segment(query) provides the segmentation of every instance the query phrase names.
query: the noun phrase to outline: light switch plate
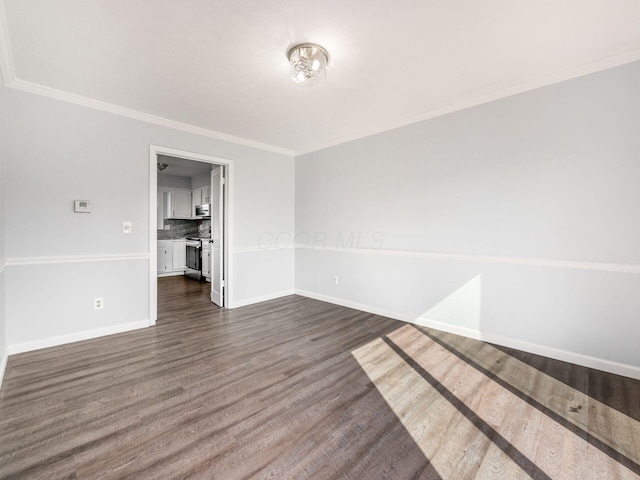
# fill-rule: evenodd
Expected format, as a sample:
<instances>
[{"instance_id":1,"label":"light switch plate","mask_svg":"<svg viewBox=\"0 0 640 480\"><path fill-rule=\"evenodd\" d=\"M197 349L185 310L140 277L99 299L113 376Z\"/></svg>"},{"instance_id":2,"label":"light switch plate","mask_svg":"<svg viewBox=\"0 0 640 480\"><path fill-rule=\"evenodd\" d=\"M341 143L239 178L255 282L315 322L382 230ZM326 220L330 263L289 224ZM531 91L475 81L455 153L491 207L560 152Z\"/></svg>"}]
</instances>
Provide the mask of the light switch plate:
<instances>
[{"instance_id":1,"label":"light switch plate","mask_svg":"<svg viewBox=\"0 0 640 480\"><path fill-rule=\"evenodd\" d=\"M124 221L126 222L123 222L123 233L128 234L132 232L132 222L128 221Z\"/></svg>"}]
</instances>

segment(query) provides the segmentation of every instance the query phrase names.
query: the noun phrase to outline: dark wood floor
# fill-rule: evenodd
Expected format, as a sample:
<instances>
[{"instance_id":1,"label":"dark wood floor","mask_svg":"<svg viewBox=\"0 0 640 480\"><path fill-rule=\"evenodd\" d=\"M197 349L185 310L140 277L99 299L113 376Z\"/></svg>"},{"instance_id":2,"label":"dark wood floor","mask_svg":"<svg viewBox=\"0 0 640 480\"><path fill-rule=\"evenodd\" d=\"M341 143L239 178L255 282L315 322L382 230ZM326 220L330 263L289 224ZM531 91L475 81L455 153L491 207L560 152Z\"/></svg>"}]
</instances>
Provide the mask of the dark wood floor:
<instances>
[{"instance_id":1,"label":"dark wood floor","mask_svg":"<svg viewBox=\"0 0 640 480\"><path fill-rule=\"evenodd\" d=\"M294 296L233 310L218 309L208 301L206 285L180 277L159 279L159 318L157 327L11 356L0 395L0 479L161 479L184 478L221 479L261 478L366 479L447 479L502 478L615 479L640 478L640 382L547 359L301 297Z\"/></svg>"}]
</instances>

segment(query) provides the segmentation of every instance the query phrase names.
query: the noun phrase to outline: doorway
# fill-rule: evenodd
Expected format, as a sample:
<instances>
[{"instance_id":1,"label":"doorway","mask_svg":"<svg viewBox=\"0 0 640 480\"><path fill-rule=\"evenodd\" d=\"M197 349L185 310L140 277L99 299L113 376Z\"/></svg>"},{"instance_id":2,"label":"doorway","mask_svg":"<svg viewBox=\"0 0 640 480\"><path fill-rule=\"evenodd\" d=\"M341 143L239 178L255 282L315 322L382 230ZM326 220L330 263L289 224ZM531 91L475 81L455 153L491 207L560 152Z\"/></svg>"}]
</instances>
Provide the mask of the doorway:
<instances>
[{"instance_id":1,"label":"doorway","mask_svg":"<svg viewBox=\"0 0 640 480\"><path fill-rule=\"evenodd\" d=\"M211 270L211 287L210 298L212 302L224 308L230 307L231 292L233 287L231 261L232 234L233 230L232 203L233 161L216 157L159 146L151 145L149 167L150 178L149 191L149 250L150 254L149 273L149 295L150 325L155 325L158 315L157 302L158 286L157 281L160 261L159 234L158 228L168 228L160 212L164 208L172 208L171 215L176 220L183 219L187 224L190 217L195 218L192 210L198 203L207 201L211 208L211 229L206 231L211 240L208 259ZM192 192L185 188L158 187L158 163L174 163L176 172L180 164L192 168L210 171L210 189L193 189ZM180 212L181 205L186 203L187 192L191 193L188 210ZM207 196L198 197L196 202L195 193ZM175 163L166 159L176 159ZM165 190L170 190L169 194L165 195ZM187 174L182 170L181 175Z\"/></svg>"}]
</instances>

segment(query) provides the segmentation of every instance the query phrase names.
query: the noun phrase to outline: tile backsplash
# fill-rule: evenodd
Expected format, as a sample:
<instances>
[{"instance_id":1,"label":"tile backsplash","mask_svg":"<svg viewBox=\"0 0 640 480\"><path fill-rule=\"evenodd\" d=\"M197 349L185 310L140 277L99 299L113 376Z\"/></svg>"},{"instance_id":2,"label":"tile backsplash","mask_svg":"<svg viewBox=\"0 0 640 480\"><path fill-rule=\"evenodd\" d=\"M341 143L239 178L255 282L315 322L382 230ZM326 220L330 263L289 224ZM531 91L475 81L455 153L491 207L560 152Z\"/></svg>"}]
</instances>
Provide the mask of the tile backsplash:
<instances>
[{"instance_id":1,"label":"tile backsplash","mask_svg":"<svg viewBox=\"0 0 640 480\"><path fill-rule=\"evenodd\" d=\"M164 221L164 225L170 225L170 230L158 229L157 234L157 240L163 240L176 239L190 237L204 237L209 236L211 223L210 219L198 220L166 219ZM158 225L160 229L163 225Z\"/></svg>"},{"instance_id":2,"label":"tile backsplash","mask_svg":"<svg viewBox=\"0 0 640 480\"><path fill-rule=\"evenodd\" d=\"M210 237L211 235L211 221L210 219L206 219L199 222L198 223L198 237Z\"/></svg>"}]
</instances>

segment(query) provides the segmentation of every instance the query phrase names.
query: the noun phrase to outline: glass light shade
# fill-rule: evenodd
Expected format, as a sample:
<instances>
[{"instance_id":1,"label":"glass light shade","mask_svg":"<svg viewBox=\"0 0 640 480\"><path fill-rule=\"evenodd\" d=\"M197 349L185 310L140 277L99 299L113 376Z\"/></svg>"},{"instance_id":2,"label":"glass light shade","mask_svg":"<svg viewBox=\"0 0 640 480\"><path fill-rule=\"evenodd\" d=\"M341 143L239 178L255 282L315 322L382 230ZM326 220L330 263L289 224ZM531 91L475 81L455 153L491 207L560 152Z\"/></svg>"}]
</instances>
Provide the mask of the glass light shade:
<instances>
[{"instance_id":1,"label":"glass light shade","mask_svg":"<svg viewBox=\"0 0 640 480\"><path fill-rule=\"evenodd\" d=\"M291 66L291 77L294 82L301 84L313 84L326 78L326 69L328 62L328 55L326 50L320 46L315 44L301 44L295 46L289 51L288 56Z\"/></svg>"}]
</instances>

